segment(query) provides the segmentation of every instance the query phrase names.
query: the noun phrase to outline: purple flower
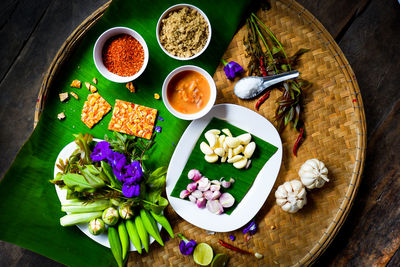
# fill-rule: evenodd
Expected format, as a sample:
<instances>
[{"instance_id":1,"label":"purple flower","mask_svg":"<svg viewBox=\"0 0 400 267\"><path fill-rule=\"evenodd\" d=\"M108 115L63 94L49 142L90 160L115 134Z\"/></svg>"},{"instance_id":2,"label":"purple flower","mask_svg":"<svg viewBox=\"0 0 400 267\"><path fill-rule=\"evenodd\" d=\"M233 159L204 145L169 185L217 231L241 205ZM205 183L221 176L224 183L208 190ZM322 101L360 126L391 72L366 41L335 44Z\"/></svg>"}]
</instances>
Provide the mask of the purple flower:
<instances>
[{"instance_id":1,"label":"purple flower","mask_svg":"<svg viewBox=\"0 0 400 267\"><path fill-rule=\"evenodd\" d=\"M188 255L192 254L194 249L196 245L196 241L192 240L189 241L186 237L179 233L178 232L178 237L180 237L182 239L179 245L180 251L182 255Z\"/></svg>"},{"instance_id":2,"label":"purple flower","mask_svg":"<svg viewBox=\"0 0 400 267\"><path fill-rule=\"evenodd\" d=\"M161 121L164 121L164 119L160 116L157 118Z\"/></svg>"},{"instance_id":3,"label":"purple flower","mask_svg":"<svg viewBox=\"0 0 400 267\"><path fill-rule=\"evenodd\" d=\"M229 235L229 237L232 241L236 241L234 240L236 239L234 235Z\"/></svg>"},{"instance_id":4,"label":"purple flower","mask_svg":"<svg viewBox=\"0 0 400 267\"><path fill-rule=\"evenodd\" d=\"M135 161L130 164L125 166L124 168L126 171L126 175L125 182L129 184L140 182L143 176L143 172L139 161Z\"/></svg>"},{"instance_id":5,"label":"purple flower","mask_svg":"<svg viewBox=\"0 0 400 267\"><path fill-rule=\"evenodd\" d=\"M122 192L124 196L130 198L136 196L138 196L140 193L140 188L139 184L132 184L124 183L122 188Z\"/></svg>"},{"instance_id":6,"label":"purple flower","mask_svg":"<svg viewBox=\"0 0 400 267\"><path fill-rule=\"evenodd\" d=\"M116 168L113 168L113 172L115 176L116 176L119 181L124 182L126 181L126 176L125 169L122 168L121 170L117 170Z\"/></svg>"},{"instance_id":7,"label":"purple flower","mask_svg":"<svg viewBox=\"0 0 400 267\"><path fill-rule=\"evenodd\" d=\"M122 169L126 164L126 159L124 155L120 153L116 152L112 152L107 158L109 162L110 165L115 169L119 171L123 170Z\"/></svg>"},{"instance_id":8,"label":"purple flower","mask_svg":"<svg viewBox=\"0 0 400 267\"><path fill-rule=\"evenodd\" d=\"M160 133L162 130L163 129L159 126L156 126L155 129L156 132Z\"/></svg>"},{"instance_id":9,"label":"purple flower","mask_svg":"<svg viewBox=\"0 0 400 267\"><path fill-rule=\"evenodd\" d=\"M224 65L224 70L227 77L227 78L231 80L235 78L236 76L244 71L242 67L237 63L233 61L231 61L228 63L223 59L222 58L222 62Z\"/></svg>"},{"instance_id":10,"label":"purple flower","mask_svg":"<svg viewBox=\"0 0 400 267\"><path fill-rule=\"evenodd\" d=\"M255 234L257 230L257 226L255 222L253 221L244 229L243 230L243 234L251 233L249 234L253 235Z\"/></svg>"},{"instance_id":11,"label":"purple flower","mask_svg":"<svg viewBox=\"0 0 400 267\"><path fill-rule=\"evenodd\" d=\"M109 143L105 141L101 141L96 144L93 151L90 156L93 161L101 161L106 159L112 152L110 148L110 144Z\"/></svg>"}]
</instances>

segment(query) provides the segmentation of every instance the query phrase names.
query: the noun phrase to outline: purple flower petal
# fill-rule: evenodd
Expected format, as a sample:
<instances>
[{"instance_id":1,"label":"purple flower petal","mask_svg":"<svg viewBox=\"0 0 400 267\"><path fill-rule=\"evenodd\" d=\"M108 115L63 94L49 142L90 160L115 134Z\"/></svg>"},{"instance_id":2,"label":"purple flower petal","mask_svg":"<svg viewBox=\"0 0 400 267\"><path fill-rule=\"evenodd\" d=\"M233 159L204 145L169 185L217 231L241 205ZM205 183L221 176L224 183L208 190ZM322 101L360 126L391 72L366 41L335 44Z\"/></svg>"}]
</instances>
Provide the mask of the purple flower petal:
<instances>
[{"instance_id":1,"label":"purple flower petal","mask_svg":"<svg viewBox=\"0 0 400 267\"><path fill-rule=\"evenodd\" d=\"M130 164L125 166L124 168L126 171L126 175L125 182L129 184L140 182L143 176L143 172L139 161L135 161Z\"/></svg>"},{"instance_id":2,"label":"purple flower petal","mask_svg":"<svg viewBox=\"0 0 400 267\"><path fill-rule=\"evenodd\" d=\"M119 171L123 170L122 169L126 164L126 159L124 155L120 153L116 152L112 152L107 158L111 166L115 169Z\"/></svg>"},{"instance_id":3,"label":"purple flower petal","mask_svg":"<svg viewBox=\"0 0 400 267\"><path fill-rule=\"evenodd\" d=\"M140 188L139 184L132 184L124 183L122 188L122 192L124 196L130 198L134 196L138 196L140 193Z\"/></svg>"},{"instance_id":4,"label":"purple flower petal","mask_svg":"<svg viewBox=\"0 0 400 267\"><path fill-rule=\"evenodd\" d=\"M255 222L253 221L244 229L243 230L243 234L250 233L252 235L254 235L255 234L257 230L257 226Z\"/></svg>"},{"instance_id":5,"label":"purple flower petal","mask_svg":"<svg viewBox=\"0 0 400 267\"><path fill-rule=\"evenodd\" d=\"M159 126L156 126L155 129L156 132L160 133L162 130L163 129Z\"/></svg>"},{"instance_id":6,"label":"purple flower petal","mask_svg":"<svg viewBox=\"0 0 400 267\"><path fill-rule=\"evenodd\" d=\"M187 241L189 240L181 240L180 244L179 245L180 250L181 254L185 255L189 255L192 254L194 249L196 245L196 242L193 240Z\"/></svg>"},{"instance_id":7,"label":"purple flower petal","mask_svg":"<svg viewBox=\"0 0 400 267\"><path fill-rule=\"evenodd\" d=\"M101 161L106 159L112 152L110 148L110 144L109 143L105 141L101 141L96 144L93 151L90 156L93 161Z\"/></svg>"},{"instance_id":8,"label":"purple flower petal","mask_svg":"<svg viewBox=\"0 0 400 267\"><path fill-rule=\"evenodd\" d=\"M226 73L227 78L231 80L235 78L236 76L244 71L242 67L237 63L233 61L232 61L228 63L224 66L225 75Z\"/></svg>"},{"instance_id":9,"label":"purple flower petal","mask_svg":"<svg viewBox=\"0 0 400 267\"><path fill-rule=\"evenodd\" d=\"M164 121L164 119L160 116L157 118L161 121Z\"/></svg>"},{"instance_id":10,"label":"purple flower petal","mask_svg":"<svg viewBox=\"0 0 400 267\"><path fill-rule=\"evenodd\" d=\"M236 239L234 235L229 235L229 237L232 241L236 241L234 240Z\"/></svg>"}]
</instances>

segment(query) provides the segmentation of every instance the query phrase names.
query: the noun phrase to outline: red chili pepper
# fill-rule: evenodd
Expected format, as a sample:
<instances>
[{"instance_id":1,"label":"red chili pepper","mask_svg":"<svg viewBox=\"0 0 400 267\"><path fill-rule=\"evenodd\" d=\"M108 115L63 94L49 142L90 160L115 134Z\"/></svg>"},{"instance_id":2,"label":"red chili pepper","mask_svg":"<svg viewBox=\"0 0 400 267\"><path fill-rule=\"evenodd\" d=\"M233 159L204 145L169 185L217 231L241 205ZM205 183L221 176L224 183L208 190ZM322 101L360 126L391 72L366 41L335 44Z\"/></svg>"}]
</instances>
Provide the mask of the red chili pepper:
<instances>
[{"instance_id":1,"label":"red chili pepper","mask_svg":"<svg viewBox=\"0 0 400 267\"><path fill-rule=\"evenodd\" d=\"M267 75L266 69L265 69L263 57L260 57L259 62L260 60L260 71L263 77L266 77Z\"/></svg>"},{"instance_id":2,"label":"red chili pepper","mask_svg":"<svg viewBox=\"0 0 400 267\"><path fill-rule=\"evenodd\" d=\"M300 128L300 132L298 137L297 138L293 148L293 153L297 158L297 151L300 145L302 138L303 138L304 130L303 128Z\"/></svg>"},{"instance_id":3,"label":"red chili pepper","mask_svg":"<svg viewBox=\"0 0 400 267\"><path fill-rule=\"evenodd\" d=\"M224 247L236 252L238 252L244 254L248 254L252 255L253 253L250 252L236 247L227 243L222 240L217 241Z\"/></svg>"},{"instance_id":4,"label":"red chili pepper","mask_svg":"<svg viewBox=\"0 0 400 267\"><path fill-rule=\"evenodd\" d=\"M270 97L270 91L267 91L257 102L255 106L255 108L258 112L260 106Z\"/></svg>"}]
</instances>

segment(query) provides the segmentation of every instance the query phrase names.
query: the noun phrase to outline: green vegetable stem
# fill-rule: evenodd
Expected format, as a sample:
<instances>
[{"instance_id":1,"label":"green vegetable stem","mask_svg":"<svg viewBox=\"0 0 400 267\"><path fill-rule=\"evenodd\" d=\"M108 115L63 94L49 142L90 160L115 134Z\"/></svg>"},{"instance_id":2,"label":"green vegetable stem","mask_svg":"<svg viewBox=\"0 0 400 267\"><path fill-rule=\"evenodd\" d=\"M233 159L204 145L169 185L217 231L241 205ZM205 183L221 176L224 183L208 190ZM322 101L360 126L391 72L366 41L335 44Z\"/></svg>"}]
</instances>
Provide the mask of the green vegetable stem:
<instances>
[{"instance_id":1,"label":"green vegetable stem","mask_svg":"<svg viewBox=\"0 0 400 267\"><path fill-rule=\"evenodd\" d=\"M63 226L70 226L75 225L79 223L83 223L88 222L93 219L101 217L102 213L103 212L100 211L96 212L82 213L70 214L66 215L60 218L60 224Z\"/></svg>"},{"instance_id":2,"label":"green vegetable stem","mask_svg":"<svg viewBox=\"0 0 400 267\"><path fill-rule=\"evenodd\" d=\"M127 253L129 249L129 237L127 231L127 230L123 221L121 221L118 225L118 232L121 243L122 251L122 259L125 260Z\"/></svg>"},{"instance_id":3,"label":"green vegetable stem","mask_svg":"<svg viewBox=\"0 0 400 267\"><path fill-rule=\"evenodd\" d=\"M162 240L158 230L157 226L152 223L150 219L148 214L147 214L146 210L142 209L140 211L140 217L142 221L145 228L150 235L162 246L164 246L164 242Z\"/></svg>"},{"instance_id":4,"label":"green vegetable stem","mask_svg":"<svg viewBox=\"0 0 400 267\"><path fill-rule=\"evenodd\" d=\"M119 267L122 267L123 265L122 249L120 239L116 228L114 227L109 227L108 230L108 238L110 245L112 253L114 256L115 260L116 260Z\"/></svg>"},{"instance_id":5,"label":"green vegetable stem","mask_svg":"<svg viewBox=\"0 0 400 267\"><path fill-rule=\"evenodd\" d=\"M140 216L136 216L135 219L135 225L139 235L141 241L146 252L148 252L149 246L149 239L148 234L143 224L142 220Z\"/></svg>"},{"instance_id":6,"label":"green vegetable stem","mask_svg":"<svg viewBox=\"0 0 400 267\"><path fill-rule=\"evenodd\" d=\"M142 246L138 232L134 223L132 220L128 220L124 222L129 236L133 244L137 250L140 255L142 252Z\"/></svg>"},{"instance_id":7,"label":"green vegetable stem","mask_svg":"<svg viewBox=\"0 0 400 267\"><path fill-rule=\"evenodd\" d=\"M174 238L174 234L171 226L166 217L161 214L157 214L152 211L150 211L154 219L163 226L170 236L172 238Z\"/></svg>"}]
</instances>

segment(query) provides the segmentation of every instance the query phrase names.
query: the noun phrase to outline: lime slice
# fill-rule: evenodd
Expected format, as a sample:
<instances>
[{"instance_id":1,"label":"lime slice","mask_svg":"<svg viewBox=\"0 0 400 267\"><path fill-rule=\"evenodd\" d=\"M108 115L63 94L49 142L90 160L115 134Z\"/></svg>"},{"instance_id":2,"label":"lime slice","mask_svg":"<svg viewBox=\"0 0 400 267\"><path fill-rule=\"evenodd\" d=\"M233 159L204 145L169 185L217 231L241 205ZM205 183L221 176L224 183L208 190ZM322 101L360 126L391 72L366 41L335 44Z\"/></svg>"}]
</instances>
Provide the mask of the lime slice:
<instances>
[{"instance_id":1,"label":"lime slice","mask_svg":"<svg viewBox=\"0 0 400 267\"><path fill-rule=\"evenodd\" d=\"M227 265L229 258L229 256L225 254L217 254L214 258L211 264L211 267L223 267Z\"/></svg>"},{"instance_id":2,"label":"lime slice","mask_svg":"<svg viewBox=\"0 0 400 267\"><path fill-rule=\"evenodd\" d=\"M211 246L205 243L199 243L195 248L193 253L193 257L195 262L196 263L203 266L206 266L210 264L213 258L213 250Z\"/></svg>"}]
</instances>

